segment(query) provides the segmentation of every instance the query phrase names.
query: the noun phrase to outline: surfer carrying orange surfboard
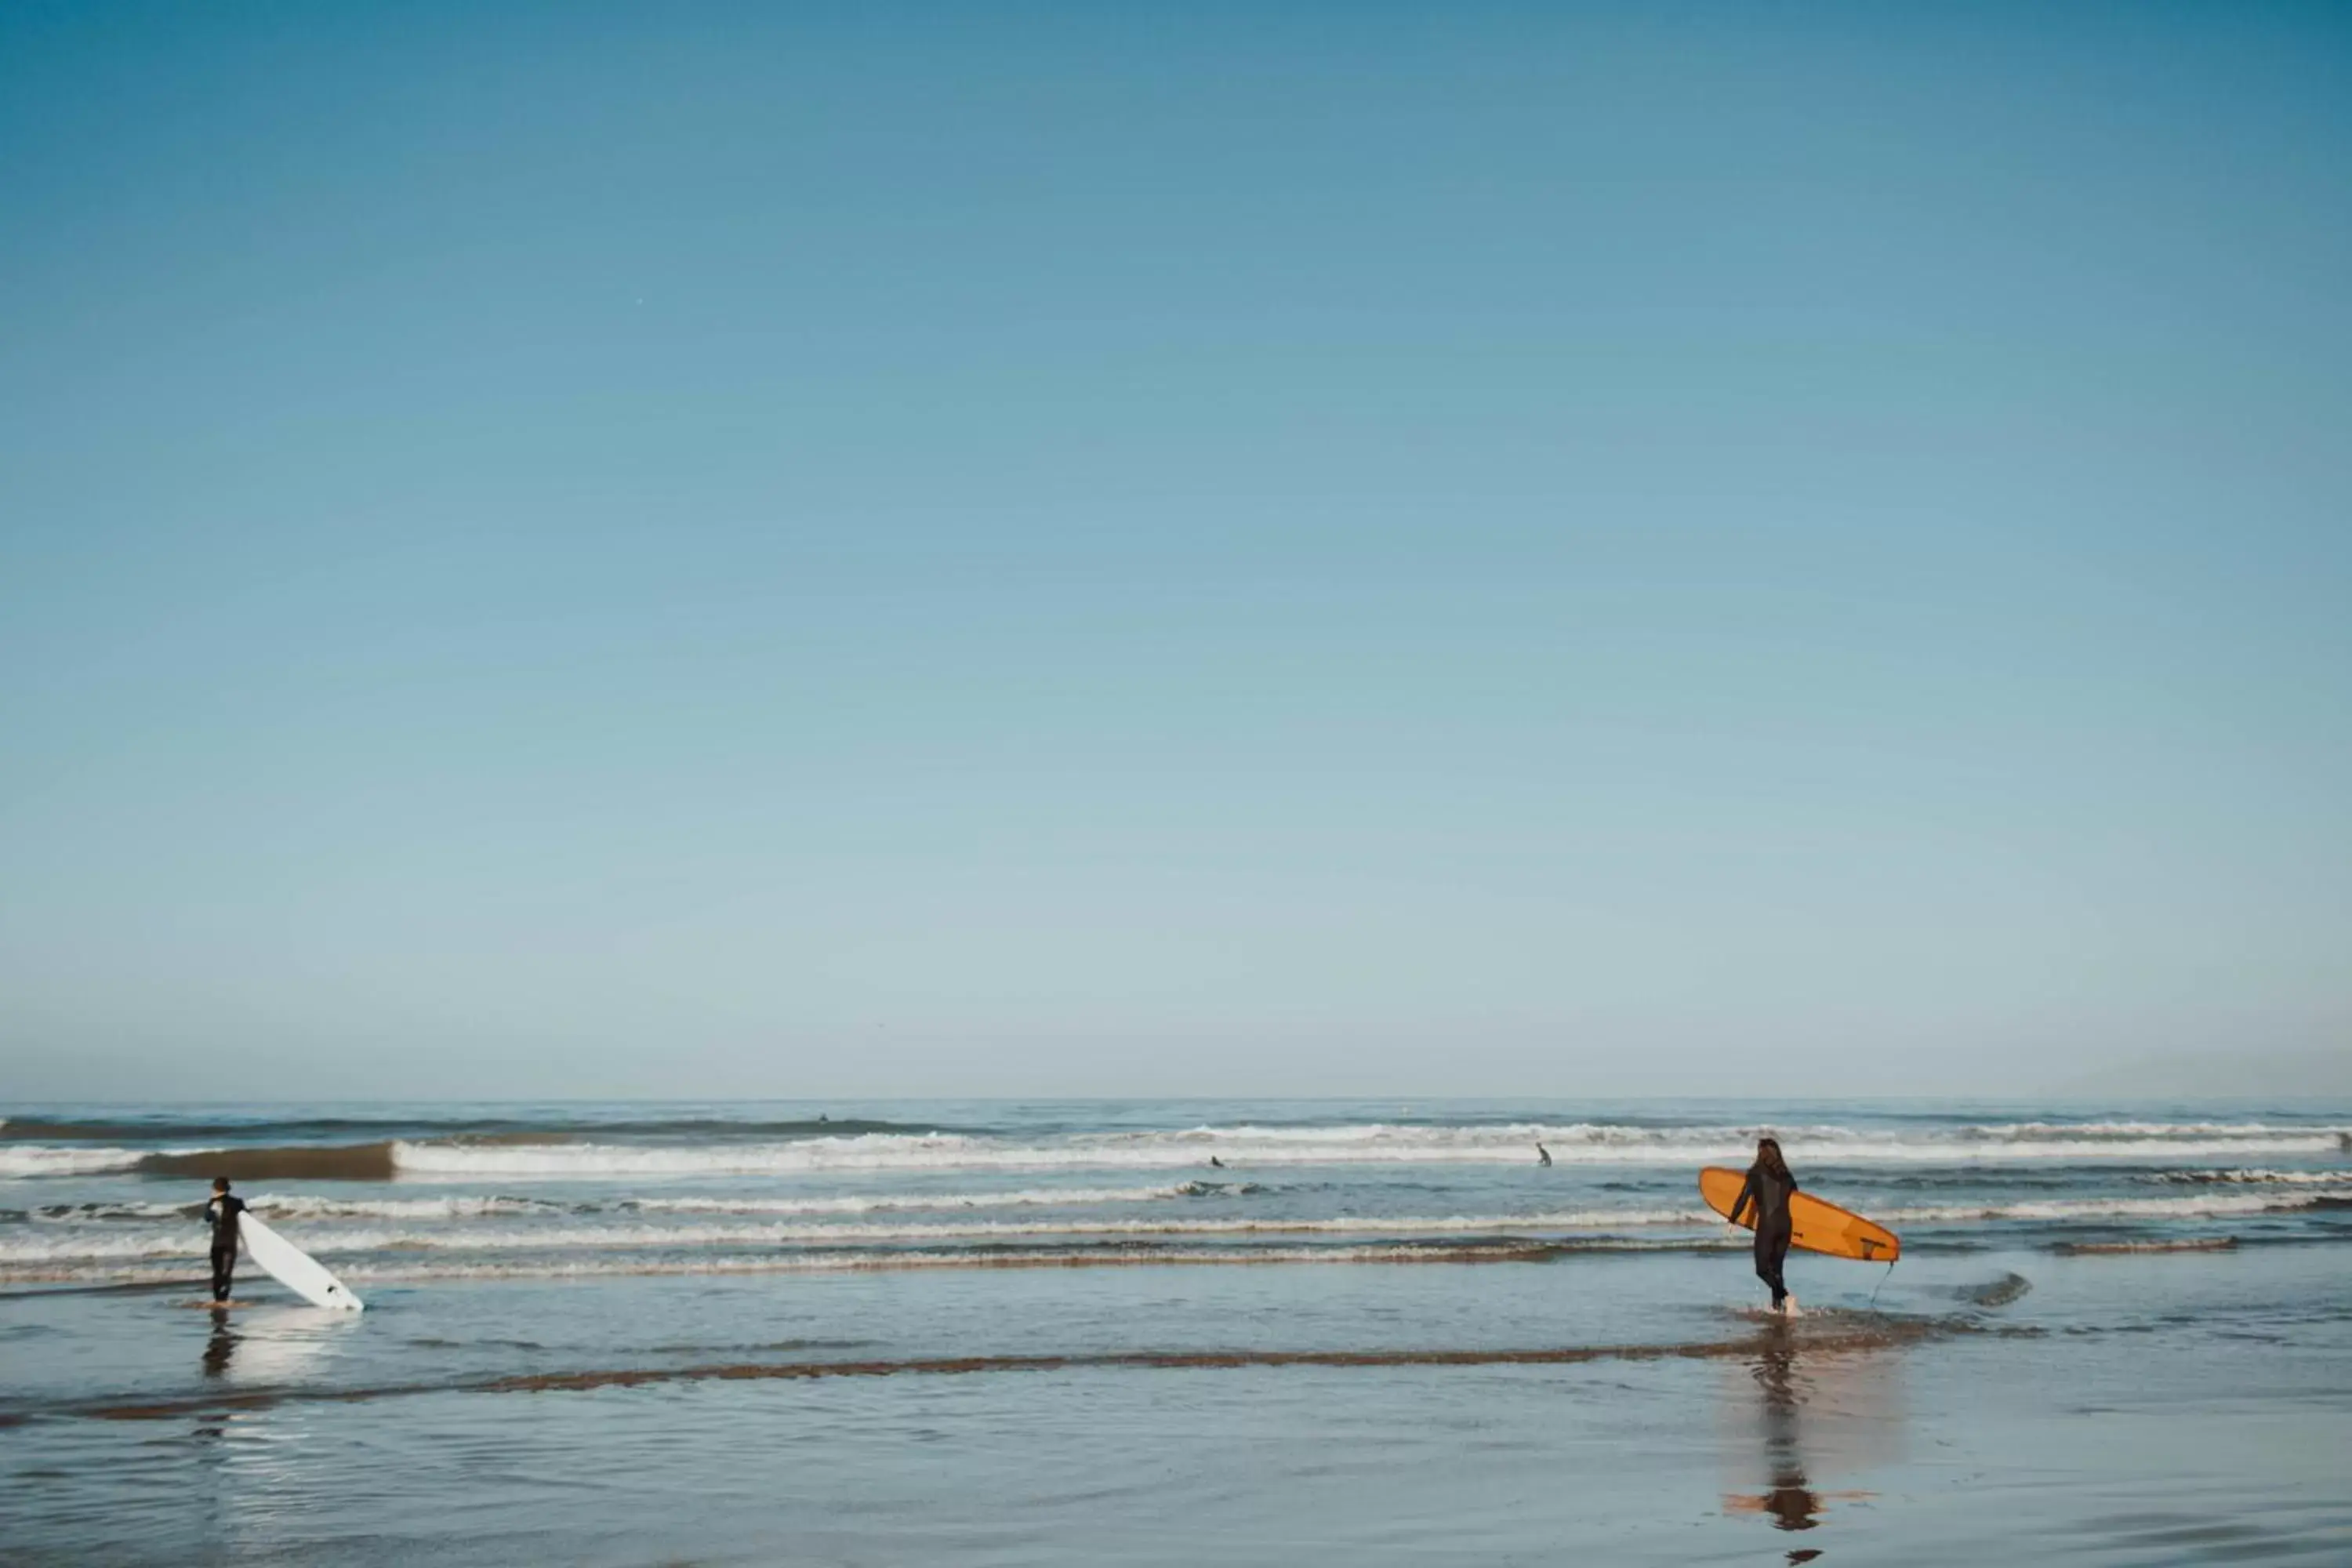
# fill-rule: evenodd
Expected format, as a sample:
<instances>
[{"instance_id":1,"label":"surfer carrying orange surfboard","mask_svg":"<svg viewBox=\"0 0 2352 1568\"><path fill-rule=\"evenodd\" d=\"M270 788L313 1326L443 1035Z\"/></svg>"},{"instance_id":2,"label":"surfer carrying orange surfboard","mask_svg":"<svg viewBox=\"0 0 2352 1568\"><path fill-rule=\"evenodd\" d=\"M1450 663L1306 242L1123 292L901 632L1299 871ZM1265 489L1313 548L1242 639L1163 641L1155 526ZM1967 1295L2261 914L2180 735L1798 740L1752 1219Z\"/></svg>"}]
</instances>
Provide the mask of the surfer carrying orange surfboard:
<instances>
[{"instance_id":1,"label":"surfer carrying orange surfboard","mask_svg":"<svg viewBox=\"0 0 2352 1568\"><path fill-rule=\"evenodd\" d=\"M1797 1303L1788 1293L1780 1270L1790 1247L1864 1261L1894 1264L1901 1254L1901 1240L1885 1227L1810 1194L1801 1193L1774 1138L1760 1138L1756 1161L1747 1172L1712 1165L1699 1171L1699 1191L1709 1207L1733 1223L1755 1227L1756 1272L1773 1291L1775 1310L1794 1316Z\"/></svg>"},{"instance_id":2,"label":"surfer carrying orange surfboard","mask_svg":"<svg viewBox=\"0 0 2352 1568\"><path fill-rule=\"evenodd\" d=\"M1777 1140L1768 1136L1759 1140L1756 1157L1727 1216L1735 1224L1744 1224L1743 1213L1753 1204L1755 1272L1771 1291L1773 1310L1791 1317L1797 1315L1797 1303L1786 1289L1783 1269L1793 1235L1789 1202L1798 1190L1798 1184L1787 1165Z\"/></svg>"}]
</instances>

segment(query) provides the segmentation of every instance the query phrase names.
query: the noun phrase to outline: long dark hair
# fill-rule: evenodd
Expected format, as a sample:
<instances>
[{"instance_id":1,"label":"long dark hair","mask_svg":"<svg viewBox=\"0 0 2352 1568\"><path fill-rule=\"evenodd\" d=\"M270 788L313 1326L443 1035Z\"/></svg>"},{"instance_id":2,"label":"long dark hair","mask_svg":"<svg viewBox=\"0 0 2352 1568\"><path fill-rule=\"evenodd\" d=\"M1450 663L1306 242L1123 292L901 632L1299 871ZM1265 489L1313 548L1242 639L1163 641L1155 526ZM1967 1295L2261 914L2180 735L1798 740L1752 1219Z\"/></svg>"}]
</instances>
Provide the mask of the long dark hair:
<instances>
[{"instance_id":1,"label":"long dark hair","mask_svg":"<svg viewBox=\"0 0 2352 1568\"><path fill-rule=\"evenodd\" d=\"M1785 1181L1790 1180L1790 1173L1776 1138L1767 1136L1759 1140L1755 1166L1777 1180Z\"/></svg>"}]
</instances>

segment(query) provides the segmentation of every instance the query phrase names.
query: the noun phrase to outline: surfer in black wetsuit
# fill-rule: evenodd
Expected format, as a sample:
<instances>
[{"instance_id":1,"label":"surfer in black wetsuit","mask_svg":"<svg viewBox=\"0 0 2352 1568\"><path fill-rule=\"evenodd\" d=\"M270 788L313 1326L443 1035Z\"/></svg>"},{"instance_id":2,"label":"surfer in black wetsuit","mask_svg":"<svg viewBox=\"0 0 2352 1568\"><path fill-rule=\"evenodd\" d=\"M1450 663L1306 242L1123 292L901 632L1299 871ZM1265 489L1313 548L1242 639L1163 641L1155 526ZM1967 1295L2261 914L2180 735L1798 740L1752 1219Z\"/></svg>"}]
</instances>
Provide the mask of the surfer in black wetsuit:
<instances>
[{"instance_id":1,"label":"surfer in black wetsuit","mask_svg":"<svg viewBox=\"0 0 2352 1568\"><path fill-rule=\"evenodd\" d=\"M243 1199L231 1195L229 1179L221 1176L213 1183L213 1196L204 1211L204 1217L213 1227L210 1255L213 1299L217 1302L229 1300L240 1236L239 1216L247 1207Z\"/></svg>"},{"instance_id":2,"label":"surfer in black wetsuit","mask_svg":"<svg viewBox=\"0 0 2352 1568\"><path fill-rule=\"evenodd\" d=\"M1783 1268L1791 1239L1790 1198L1798 1189L1775 1138L1760 1139L1756 1159L1728 1215L1735 1225L1753 1203L1755 1224L1754 1253L1756 1275L1770 1289L1774 1311L1793 1315L1796 1304L1784 1285Z\"/></svg>"}]
</instances>

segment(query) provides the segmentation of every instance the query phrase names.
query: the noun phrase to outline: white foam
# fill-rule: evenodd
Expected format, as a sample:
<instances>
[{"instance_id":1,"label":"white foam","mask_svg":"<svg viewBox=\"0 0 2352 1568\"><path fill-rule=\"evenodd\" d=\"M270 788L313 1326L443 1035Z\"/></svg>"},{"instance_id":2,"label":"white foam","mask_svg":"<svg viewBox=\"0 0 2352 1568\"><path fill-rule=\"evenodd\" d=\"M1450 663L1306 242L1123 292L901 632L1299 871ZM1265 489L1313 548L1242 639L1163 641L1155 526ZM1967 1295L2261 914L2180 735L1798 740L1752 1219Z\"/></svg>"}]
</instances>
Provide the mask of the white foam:
<instances>
[{"instance_id":1,"label":"white foam","mask_svg":"<svg viewBox=\"0 0 2352 1568\"><path fill-rule=\"evenodd\" d=\"M1523 1214L1375 1216L990 1220L732 1225L590 1224L500 1224L415 1229L311 1226L299 1237L305 1249L340 1257L402 1251L525 1254L569 1251L668 1250L751 1247L835 1247L1017 1242L1046 1238L1211 1240L1286 1236L1373 1236L1401 1239L1617 1231L1647 1227L1713 1226L1717 1217L1697 1208L1602 1208ZM2060 1199L1918 1205L1876 1211L1885 1223L2188 1221L2292 1212L2325 1200L2352 1201L2352 1184L2281 1192L2221 1193L2174 1197ZM198 1225L161 1229L43 1225L0 1237L0 1272L110 1260L200 1258L209 1234ZM455 1209L411 1217L454 1218ZM482 1218L518 1212L484 1210Z\"/></svg>"},{"instance_id":2,"label":"white foam","mask_svg":"<svg viewBox=\"0 0 2352 1568\"><path fill-rule=\"evenodd\" d=\"M1987 1125L1969 1131L1991 1140L2051 1140L2069 1142L2090 1140L2148 1140L2220 1138L2263 1139L2285 1130L2260 1121L2232 1121L2159 1122L2124 1121L2084 1122L2053 1122L2033 1121Z\"/></svg>"},{"instance_id":3,"label":"white foam","mask_svg":"<svg viewBox=\"0 0 2352 1568\"><path fill-rule=\"evenodd\" d=\"M27 1217L36 1224L71 1224L142 1219L170 1220L188 1220L200 1209L201 1200L178 1203L109 1202L49 1205L31 1211Z\"/></svg>"},{"instance_id":4,"label":"white foam","mask_svg":"<svg viewBox=\"0 0 2352 1568\"><path fill-rule=\"evenodd\" d=\"M1053 1188L925 1194L849 1194L832 1198L740 1196L646 1197L630 1200L625 1206L646 1213L810 1215L1033 1206L1073 1206L1150 1203L1202 1194L1192 1183L1173 1185L1112 1188Z\"/></svg>"},{"instance_id":5,"label":"white foam","mask_svg":"<svg viewBox=\"0 0 2352 1568\"><path fill-rule=\"evenodd\" d=\"M538 1215L564 1212L564 1205L538 1199L499 1195L422 1198L346 1198L327 1195L262 1194L248 1199L248 1205L268 1218L309 1219L348 1217L373 1217L414 1220Z\"/></svg>"},{"instance_id":6,"label":"white foam","mask_svg":"<svg viewBox=\"0 0 2352 1568\"><path fill-rule=\"evenodd\" d=\"M331 1195L264 1193L247 1199L249 1206L266 1218L300 1220L351 1217L369 1217L420 1220L563 1213L567 1206L538 1199L496 1195L418 1198L348 1198ZM32 1221L41 1224L68 1224L147 1219L187 1221L201 1208L203 1198L194 1197L180 1202L100 1201L82 1204L47 1205L31 1212Z\"/></svg>"},{"instance_id":7,"label":"white foam","mask_svg":"<svg viewBox=\"0 0 2352 1568\"><path fill-rule=\"evenodd\" d=\"M564 1254L443 1260L404 1259L398 1254L337 1264L339 1274L356 1282L851 1272L881 1270L1140 1265L1394 1262L1420 1263L1526 1258L1542 1255L1542 1238L1514 1241L1465 1237L1454 1244L1419 1245L1398 1241L1307 1247L1273 1246L1142 1247L1134 1250L1031 1248L1011 1253L972 1249L829 1251L807 1250L745 1254L719 1252L685 1256ZM57 1284L166 1282L188 1278L189 1262L124 1258L105 1260L22 1260L0 1264L0 1282ZM1575 1241L1577 1251L1628 1253L1732 1250L1746 1247L1744 1237L1637 1238L1606 1236Z\"/></svg>"},{"instance_id":8,"label":"white foam","mask_svg":"<svg viewBox=\"0 0 2352 1568\"><path fill-rule=\"evenodd\" d=\"M1706 1162L1744 1164L1768 1128L1640 1127L1592 1123L1428 1126L1377 1123L1331 1127L1238 1126L1077 1136L1054 1142L1021 1142L962 1134L876 1133L777 1142L706 1144L570 1144L492 1146L404 1141L393 1146L397 1170L406 1177L526 1179L813 1173L867 1171L1199 1170L1213 1153L1229 1167L1443 1163L1532 1163L1538 1142L1562 1165L1654 1165ZM2249 1123L2018 1123L1929 1132L1862 1131L1835 1126L1785 1127L1776 1131L1791 1161L1819 1163L1961 1163L2004 1160L2241 1158L2336 1152L2344 1130Z\"/></svg>"},{"instance_id":9,"label":"white foam","mask_svg":"<svg viewBox=\"0 0 2352 1568\"><path fill-rule=\"evenodd\" d=\"M2105 1219L2165 1219L2186 1220L2230 1217L2303 1209L2326 1199L2352 1199L2352 1184L2331 1189L2282 1194L2215 1194L2173 1198L2093 1198L1929 1205L1883 1211L1880 1217L1887 1223L1997 1220L2073 1221Z\"/></svg>"},{"instance_id":10,"label":"white foam","mask_svg":"<svg viewBox=\"0 0 2352 1568\"><path fill-rule=\"evenodd\" d=\"M1211 1240L1286 1236L1374 1236L1400 1239L1616 1231L1664 1226L1712 1226L1717 1216L1698 1208L1602 1208L1523 1214L1375 1216L990 1220L751 1225L500 1225L419 1230L312 1226L299 1238L306 1250L340 1257L399 1251L522 1254L567 1251L670 1250L752 1247L835 1247L1020 1242L1047 1238ZM1919 1205L1877 1211L1885 1223L2179 1221L2291 1212L2326 1199L2352 1200L2352 1186L2294 1192L2204 1194L2172 1198L2095 1198ZM208 1239L202 1227L127 1233L46 1227L0 1240L0 1268L115 1259L200 1258Z\"/></svg>"},{"instance_id":11,"label":"white foam","mask_svg":"<svg viewBox=\"0 0 2352 1568\"><path fill-rule=\"evenodd\" d=\"M1719 1127L1523 1122L1480 1126L1370 1123L1334 1126L1242 1124L1025 1141L952 1133L874 1133L756 1142L488 1144L406 1140L393 1145L396 1168L404 1176L439 1179L491 1176L522 1179L944 1170L1171 1170L1202 1167L1213 1152L1231 1165L1527 1163L1540 1141L1562 1164L1642 1165L1701 1161L1744 1164L1760 1134L1778 1135L1792 1161L1829 1163L2229 1158L2340 1153L2352 1129L2261 1122L2110 1121L2087 1122L2021 1121L1927 1130L1864 1131L1835 1125ZM132 1169L149 1153L202 1151L28 1144L0 1146L0 1178L96 1174Z\"/></svg>"},{"instance_id":12,"label":"white foam","mask_svg":"<svg viewBox=\"0 0 2352 1568\"><path fill-rule=\"evenodd\" d=\"M665 1259L530 1260L509 1263L441 1263L352 1267L343 1271L351 1279L403 1282L449 1279L579 1278L625 1276L717 1276L992 1268L1370 1263L1432 1263L1510 1259L1529 1255L1529 1244L1466 1243L1459 1247L1432 1248L1393 1245L1318 1247L1260 1247L1126 1252L1036 1250L1010 1255L964 1252L826 1253ZM1583 1245L1591 1251L1687 1250L1688 1244L1598 1241Z\"/></svg>"},{"instance_id":13,"label":"white foam","mask_svg":"<svg viewBox=\"0 0 2352 1568\"><path fill-rule=\"evenodd\" d=\"M133 1169L149 1151L106 1147L66 1147L27 1144L24 1145L0 1145L0 1177L54 1176L97 1173Z\"/></svg>"},{"instance_id":14,"label":"white foam","mask_svg":"<svg viewBox=\"0 0 2352 1568\"><path fill-rule=\"evenodd\" d=\"M813 1215L890 1212L1140 1204L1220 1194L1218 1184L1184 1184L1155 1186L850 1194L826 1198L725 1194L634 1198L572 1204L513 1195L460 1195L401 1198L353 1198L325 1194L263 1193L247 1199L252 1209L271 1219L386 1218L411 1221L613 1212L674 1214ZM103 1201L44 1206L29 1212L32 1223L48 1225L132 1220L188 1220L202 1201L179 1202Z\"/></svg>"},{"instance_id":15,"label":"white foam","mask_svg":"<svg viewBox=\"0 0 2352 1568\"><path fill-rule=\"evenodd\" d=\"M2291 1171L2252 1169L2213 1169L2164 1172L2145 1179L2156 1182L2184 1184L2273 1184L2329 1186L2352 1184L2352 1171Z\"/></svg>"},{"instance_id":16,"label":"white foam","mask_svg":"<svg viewBox=\"0 0 2352 1568\"><path fill-rule=\"evenodd\" d=\"M191 1226L189 1235L143 1231L111 1235L47 1231L0 1238L0 1273L17 1267L81 1260L203 1258L208 1247L209 1230Z\"/></svg>"},{"instance_id":17,"label":"white foam","mask_svg":"<svg viewBox=\"0 0 2352 1568\"><path fill-rule=\"evenodd\" d=\"M311 1227L299 1238L305 1250L339 1256L394 1250L504 1252L688 1248L752 1246L868 1246L946 1241L978 1242L1049 1237L1232 1237L1267 1235L1374 1235L1401 1237L1561 1231L1706 1223L1712 1216L1696 1210L1594 1210L1536 1215L1376 1217L1346 1216L1289 1221L1267 1219L1008 1221L856 1224L515 1226L412 1231ZM208 1232L192 1226L188 1233L40 1233L0 1239L0 1264L198 1257L206 1249Z\"/></svg>"}]
</instances>

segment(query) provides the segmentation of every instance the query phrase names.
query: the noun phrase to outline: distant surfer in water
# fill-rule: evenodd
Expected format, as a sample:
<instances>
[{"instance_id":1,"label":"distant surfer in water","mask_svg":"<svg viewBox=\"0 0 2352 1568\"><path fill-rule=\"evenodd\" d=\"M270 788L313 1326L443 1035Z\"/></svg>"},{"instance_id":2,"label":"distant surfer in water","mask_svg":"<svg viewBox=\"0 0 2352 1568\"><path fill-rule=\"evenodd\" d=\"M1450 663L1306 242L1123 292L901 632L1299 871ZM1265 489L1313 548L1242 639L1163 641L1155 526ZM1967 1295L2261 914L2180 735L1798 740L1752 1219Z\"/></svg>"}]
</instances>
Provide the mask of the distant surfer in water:
<instances>
[{"instance_id":1,"label":"distant surfer in water","mask_svg":"<svg viewBox=\"0 0 2352 1568\"><path fill-rule=\"evenodd\" d=\"M1548 1150L1539 1141L1535 1146L1538 1156L1540 1166L1549 1167L1553 1164L1553 1161Z\"/></svg>"},{"instance_id":2,"label":"distant surfer in water","mask_svg":"<svg viewBox=\"0 0 2352 1568\"><path fill-rule=\"evenodd\" d=\"M213 1299L216 1301L229 1300L240 1235L238 1216L247 1208L245 1201L231 1194L229 1179L221 1176L213 1182L213 1197L205 1209L204 1217L213 1227L210 1255Z\"/></svg>"},{"instance_id":3,"label":"distant surfer in water","mask_svg":"<svg viewBox=\"0 0 2352 1568\"><path fill-rule=\"evenodd\" d=\"M1759 1142L1757 1155L1727 1217L1737 1225L1752 1202L1755 1223L1754 1253L1756 1274L1771 1290L1773 1310L1790 1316L1796 1316L1797 1303L1785 1286L1783 1268L1791 1240L1790 1198L1799 1188L1776 1140L1768 1136Z\"/></svg>"},{"instance_id":4,"label":"distant surfer in water","mask_svg":"<svg viewBox=\"0 0 2352 1568\"><path fill-rule=\"evenodd\" d=\"M1220 1158L1213 1153L1209 1162L1212 1167L1221 1169L1226 1168Z\"/></svg>"}]
</instances>

